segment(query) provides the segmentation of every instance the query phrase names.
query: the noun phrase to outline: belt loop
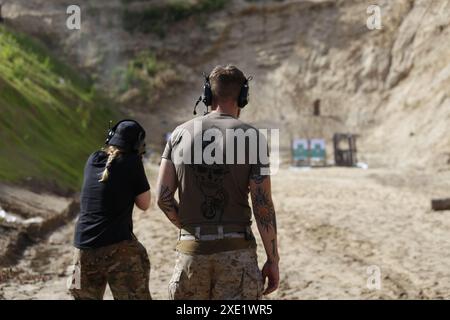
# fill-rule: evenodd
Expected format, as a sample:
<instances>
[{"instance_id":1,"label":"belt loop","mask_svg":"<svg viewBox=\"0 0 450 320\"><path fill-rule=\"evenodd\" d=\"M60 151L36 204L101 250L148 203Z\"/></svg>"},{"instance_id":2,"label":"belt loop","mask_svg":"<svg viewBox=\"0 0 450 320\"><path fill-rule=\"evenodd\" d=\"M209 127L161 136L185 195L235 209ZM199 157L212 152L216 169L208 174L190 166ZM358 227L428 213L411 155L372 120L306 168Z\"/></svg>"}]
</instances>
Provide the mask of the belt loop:
<instances>
[{"instance_id":1,"label":"belt loop","mask_svg":"<svg viewBox=\"0 0 450 320\"><path fill-rule=\"evenodd\" d=\"M200 226L196 227L195 228L195 238L198 240L200 240Z\"/></svg>"},{"instance_id":2,"label":"belt loop","mask_svg":"<svg viewBox=\"0 0 450 320\"><path fill-rule=\"evenodd\" d=\"M219 225L221 226L218 226L218 239L223 239L224 237L224 230L223 226Z\"/></svg>"},{"instance_id":3,"label":"belt loop","mask_svg":"<svg viewBox=\"0 0 450 320\"><path fill-rule=\"evenodd\" d=\"M179 236L178 240L181 240L181 230L182 230L180 227L179 232Z\"/></svg>"}]
</instances>

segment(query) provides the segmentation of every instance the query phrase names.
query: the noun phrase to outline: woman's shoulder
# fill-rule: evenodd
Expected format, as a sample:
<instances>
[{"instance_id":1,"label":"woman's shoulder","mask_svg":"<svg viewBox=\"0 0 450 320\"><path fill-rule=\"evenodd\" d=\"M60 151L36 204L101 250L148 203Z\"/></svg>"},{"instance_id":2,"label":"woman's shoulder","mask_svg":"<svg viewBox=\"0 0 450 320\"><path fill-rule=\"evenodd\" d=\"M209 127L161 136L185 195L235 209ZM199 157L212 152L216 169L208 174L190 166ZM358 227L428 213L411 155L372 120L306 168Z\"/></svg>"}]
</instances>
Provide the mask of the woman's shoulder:
<instances>
[{"instance_id":1,"label":"woman's shoulder","mask_svg":"<svg viewBox=\"0 0 450 320\"><path fill-rule=\"evenodd\" d=\"M125 166L134 165L140 161L140 156L136 153L123 153L116 157L113 164L116 166ZM94 151L90 156L87 161L87 165L96 166L104 166L108 160L109 154L102 150Z\"/></svg>"},{"instance_id":2,"label":"woman's shoulder","mask_svg":"<svg viewBox=\"0 0 450 320\"><path fill-rule=\"evenodd\" d=\"M99 150L94 152L89 156L89 157L87 161L88 164L96 165L97 164L104 164L106 161L108 157L108 156L105 151Z\"/></svg>"},{"instance_id":3,"label":"woman's shoulder","mask_svg":"<svg viewBox=\"0 0 450 320\"><path fill-rule=\"evenodd\" d=\"M139 167L139 163L142 162L139 155L134 153L124 153L119 156L114 162L114 166L115 170L126 172L131 175L134 176L133 172L135 172Z\"/></svg>"},{"instance_id":4,"label":"woman's shoulder","mask_svg":"<svg viewBox=\"0 0 450 320\"><path fill-rule=\"evenodd\" d=\"M134 164L140 161L141 157L136 153L124 153L118 158L118 162L125 164Z\"/></svg>"}]
</instances>

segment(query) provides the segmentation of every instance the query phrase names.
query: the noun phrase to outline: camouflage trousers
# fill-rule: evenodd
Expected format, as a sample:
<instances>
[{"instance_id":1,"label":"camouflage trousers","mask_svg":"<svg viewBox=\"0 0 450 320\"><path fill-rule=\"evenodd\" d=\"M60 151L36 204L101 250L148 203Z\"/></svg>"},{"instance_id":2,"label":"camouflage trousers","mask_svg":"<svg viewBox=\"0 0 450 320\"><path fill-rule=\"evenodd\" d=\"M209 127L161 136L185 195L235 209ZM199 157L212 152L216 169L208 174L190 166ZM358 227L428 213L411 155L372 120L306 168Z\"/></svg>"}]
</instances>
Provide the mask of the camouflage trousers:
<instances>
[{"instance_id":1,"label":"camouflage trousers","mask_svg":"<svg viewBox=\"0 0 450 320\"><path fill-rule=\"evenodd\" d=\"M68 288L71 295L77 300L85 300L89 299L102 300L108 283L115 300L151 300L149 289L150 264L146 249L136 240L127 240L112 245L94 249L83 250L75 249L73 271L68 281Z\"/></svg>"},{"instance_id":2,"label":"camouflage trousers","mask_svg":"<svg viewBox=\"0 0 450 320\"><path fill-rule=\"evenodd\" d=\"M177 257L176 264L172 278L169 284L169 298L172 300L257 300L261 299L263 286L263 282L261 273L258 267L256 249L246 249L242 250L229 251L208 255L188 255L177 251Z\"/></svg>"}]
</instances>

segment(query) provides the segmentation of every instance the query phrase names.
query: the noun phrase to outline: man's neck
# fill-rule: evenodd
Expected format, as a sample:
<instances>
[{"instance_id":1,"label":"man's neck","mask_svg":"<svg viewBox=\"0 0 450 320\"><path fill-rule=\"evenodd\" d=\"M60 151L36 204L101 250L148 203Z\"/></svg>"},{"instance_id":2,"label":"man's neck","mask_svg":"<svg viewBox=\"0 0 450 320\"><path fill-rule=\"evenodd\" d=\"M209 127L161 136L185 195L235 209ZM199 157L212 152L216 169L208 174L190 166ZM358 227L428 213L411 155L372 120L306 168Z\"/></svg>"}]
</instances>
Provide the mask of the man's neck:
<instances>
[{"instance_id":1,"label":"man's neck","mask_svg":"<svg viewBox=\"0 0 450 320\"><path fill-rule=\"evenodd\" d=\"M235 118L238 118L239 116L239 109L233 106L223 106L219 105L211 112L217 112L217 113L229 115Z\"/></svg>"}]
</instances>

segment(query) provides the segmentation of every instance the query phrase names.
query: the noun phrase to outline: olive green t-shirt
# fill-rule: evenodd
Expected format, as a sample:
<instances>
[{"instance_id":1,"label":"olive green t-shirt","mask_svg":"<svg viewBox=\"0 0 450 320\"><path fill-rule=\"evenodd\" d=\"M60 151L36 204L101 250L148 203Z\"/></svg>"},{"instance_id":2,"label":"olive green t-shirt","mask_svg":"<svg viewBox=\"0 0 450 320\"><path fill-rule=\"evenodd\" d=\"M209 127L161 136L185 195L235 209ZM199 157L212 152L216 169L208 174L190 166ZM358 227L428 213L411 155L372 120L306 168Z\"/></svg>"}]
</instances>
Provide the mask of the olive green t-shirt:
<instances>
[{"instance_id":1,"label":"olive green t-shirt","mask_svg":"<svg viewBox=\"0 0 450 320\"><path fill-rule=\"evenodd\" d=\"M267 142L257 129L229 115L216 112L212 112L204 116L195 118L177 127L172 134L161 157L173 161L176 171L178 185L179 207L179 218L183 227L209 226L220 225L225 226L229 225L250 226L252 212L249 203L249 180L251 175L259 175L269 167ZM225 251L256 247L255 239L228 239L209 241L180 241L177 247L179 251L190 254L208 254Z\"/></svg>"}]
</instances>

